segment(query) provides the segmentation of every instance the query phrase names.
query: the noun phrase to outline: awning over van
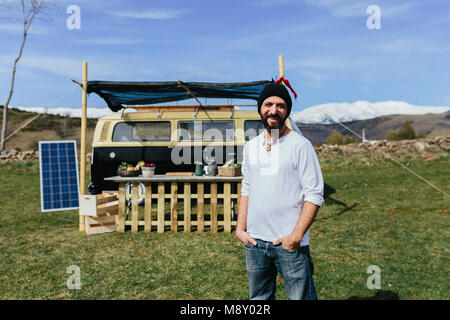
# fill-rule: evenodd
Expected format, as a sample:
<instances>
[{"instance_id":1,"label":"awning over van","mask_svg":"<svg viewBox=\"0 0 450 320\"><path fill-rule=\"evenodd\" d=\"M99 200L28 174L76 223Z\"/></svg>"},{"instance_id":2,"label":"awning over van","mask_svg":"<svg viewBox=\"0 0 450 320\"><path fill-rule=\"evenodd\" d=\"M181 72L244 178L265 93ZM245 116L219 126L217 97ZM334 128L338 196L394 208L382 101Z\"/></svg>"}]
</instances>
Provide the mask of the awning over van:
<instances>
[{"instance_id":1,"label":"awning over van","mask_svg":"<svg viewBox=\"0 0 450 320\"><path fill-rule=\"evenodd\" d=\"M123 108L124 105L148 105L160 103L190 99L194 97L211 98L224 98L247 99L257 100L262 89L273 81L263 81L232 83L212 83L190 82L173 81L169 82L122 82L100 81L88 81L88 93L94 92L104 99L112 111L117 111Z\"/></svg>"}]
</instances>

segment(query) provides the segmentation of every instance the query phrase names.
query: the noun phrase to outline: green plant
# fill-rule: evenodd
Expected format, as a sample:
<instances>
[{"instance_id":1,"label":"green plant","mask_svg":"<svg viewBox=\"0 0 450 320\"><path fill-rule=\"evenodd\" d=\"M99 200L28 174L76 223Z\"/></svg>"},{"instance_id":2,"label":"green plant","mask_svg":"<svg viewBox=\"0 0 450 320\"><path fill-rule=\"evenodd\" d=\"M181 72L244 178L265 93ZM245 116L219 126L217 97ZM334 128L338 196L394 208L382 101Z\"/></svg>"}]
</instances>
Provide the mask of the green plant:
<instances>
[{"instance_id":1,"label":"green plant","mask_svg":"<svg viewBox=\"0 0 450 320\"><path fill-rule=\"evenodd\" d=\"M39 140L35 139L31 140L30 140L27 145L27 149L30 150L35 151L39 150Z\"/></svg>"},{"instance_id":2,"label":"green plant","mask_svg":"<svg viewBox=\"0 0 450 320\"><path fill-rule=\"evenodd\" d=\"M391 129L387 131L385 135L386 139L390 141L405 140L413 139L417 138L417 137L413 128L410 123L407 121L402 124L402 126L397 130Z\"/></svg>"},{"instance_id":3,"label":"green plant","mask_svg":"<svg viewBox=\"0 0 450 320\"><path fill-rule=\"evenodd\" d=\"M331 145L343 145L356 142L356 140L353 136L347 135L343 135L339 132L337 130L333 130L333 131L328 137L326 141L326 144Z\"/></svg>"}]
</instances>

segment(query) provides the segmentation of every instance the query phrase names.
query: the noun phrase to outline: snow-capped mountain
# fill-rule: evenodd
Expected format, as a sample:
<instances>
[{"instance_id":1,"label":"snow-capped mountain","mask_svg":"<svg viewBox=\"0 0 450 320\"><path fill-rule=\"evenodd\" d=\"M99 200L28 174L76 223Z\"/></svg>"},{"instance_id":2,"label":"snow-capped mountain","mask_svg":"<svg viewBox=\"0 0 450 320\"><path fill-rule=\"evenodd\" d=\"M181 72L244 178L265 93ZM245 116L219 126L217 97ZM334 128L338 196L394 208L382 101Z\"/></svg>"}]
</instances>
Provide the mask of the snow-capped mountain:
<instances>
[{"instance_id":1,"label":"snow-capped mountain","mask_svg":"<svg viewBox=\"0 0 450 320\"><path fill-rule=\"evenodd\" d=\"M357 120L364 120L386 115L398 114L411 115L425 114L430 113L437 114L450 111L450 106L417 106L401 101L386 101L373 103L366 101L357 101L352 103L330 103L313 106L305 109L299 112L292 112L291 117L298 123L315 123L328 124L338 122L345 122ZM81 117L81 108L55 108L29 107L11 107L26 111L42 113L58 114L63 116L68 115L72 117ZM109 115L113 112L108 108L87 108L87 114L89 118L97 118Z\"/></svg>"},{"instance_id":2,"label":"snow-capped mountain","mask_svg":"<svg viewBox=\"0 0 450 320\"><path fill-rule=\"evenodd\" d=\"M364 120L386 115L399 114L412 115L432 113L436 114L450 111L450 107L446 106L431 107L425 106L417 106L401 101L386 101L373 103L366 101L357 101L353 103L330 103L313 106L305 109L299 112L293 112L291 116L296 123L317 123L328 124L338 122L345 122L357 120Z\"/></svg>"}]
</instances>

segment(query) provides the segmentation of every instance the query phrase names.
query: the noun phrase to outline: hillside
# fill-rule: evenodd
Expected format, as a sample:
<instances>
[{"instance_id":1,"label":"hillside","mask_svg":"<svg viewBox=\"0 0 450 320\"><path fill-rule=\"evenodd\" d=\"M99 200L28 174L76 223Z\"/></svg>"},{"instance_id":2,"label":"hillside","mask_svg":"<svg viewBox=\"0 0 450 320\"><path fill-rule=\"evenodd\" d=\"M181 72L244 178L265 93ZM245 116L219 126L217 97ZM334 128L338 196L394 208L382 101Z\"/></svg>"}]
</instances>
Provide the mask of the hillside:
<instances>
[{"instance_id":1,"label":"hillside","mask_svg":"<svg viewBox=\"0 0 450 320\"><path fill-rule=\"evenodd\" d=\"M343 123L357 133L361 135L363 127L366 129L366 138L370 140L373 139L384 139L384 133L390 129L398 129L404 121L409 121L412 125L417 134L422 133L432 137L437 136L450 136L450 111L445 113L437 114L413 115L394 115L384 116L366 120L357 120ZM79 141L81 120L79 117L75 117L47 114L43 114L36 119L18 133L6 141L6 149L27 150L37 150L39 140L75 140ZM326 139L333 130L337 130L343 134L351 134L348 130L338 124L313 124L297 123L303 134L315 145L319 139L324 144ZM12 108L8 110L8 133L11 133L22 125L28 120L37 115L37 113ZM90 151L93 133L97 120L88 117L87 147ZM0 111L0 122L2 119L2 115Z\"/></svg>"},{"instance_id":2,"label":"hillside","mask_svg":"<svg viewBox=\"0 0 450 320\"><path fill-rule=\"evenodd\" d=\"M450 111L445 113L437 114L411 115L395 115L383 116L371 119L363 120L359 120L343 123L348 127L360 135L362 135L362 131L365 127L366 133L366 139L371 140L380 140L384 139L384 133L390 129L398 129L404 121L409 121L417 134L422 133L432 137L439 136L446 136L450 135ZM296 123L304 135L315 145L319 139L324 144L326 139L333 130L337 130L343 134L353 134L339 124L314 124Z\"/></svg>"},{"instance_id":3,"label":"hillside","mask_svg":"<svg viewBox=\"0 0 450 320\"><path fill-rule=\"evenodd\" d=\"M25 127L5 142L5 149L26 150L38 150L38 142L42 140L76 140L79 147L80 136L81 118L66 116L47 114L41 114L40 116ZM8 127L7 134L9 135L39 113L29 112L13 108L8 108ZM92 138L97 119L88 119L87 124L87 149L90 150ZM2 112L0 112L0 123L3 119Z\"/></svg>"}]
</instances>

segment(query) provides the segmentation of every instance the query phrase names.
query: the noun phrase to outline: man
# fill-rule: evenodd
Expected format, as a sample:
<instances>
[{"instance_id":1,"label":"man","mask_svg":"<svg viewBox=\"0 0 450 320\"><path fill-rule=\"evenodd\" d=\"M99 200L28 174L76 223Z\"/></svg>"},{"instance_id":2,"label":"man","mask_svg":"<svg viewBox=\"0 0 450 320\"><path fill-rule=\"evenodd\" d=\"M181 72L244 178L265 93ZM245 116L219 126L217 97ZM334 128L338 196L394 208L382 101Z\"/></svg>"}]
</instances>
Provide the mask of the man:
<instances>
[{"instance_id":1,"label":"man","mask_svg":"<svg viewBox=\"0 0 450 320\"><path fill-rule=\"evenodd\" d=\"M258 100L258 111L265 128L264 131L245 145L242 166L243 177L236 235L245 246L250 299L275 299L277 273L280 272L285 284L288 299L317 299L313 278L313 265L309 250L309 229L323 201L323 180L317 156L309 140L287 127L285 121L289 116L292 106L292 101L286 88L281 84L274 83L269 85L262 91Z\"/></svg>"}]
</instances>

